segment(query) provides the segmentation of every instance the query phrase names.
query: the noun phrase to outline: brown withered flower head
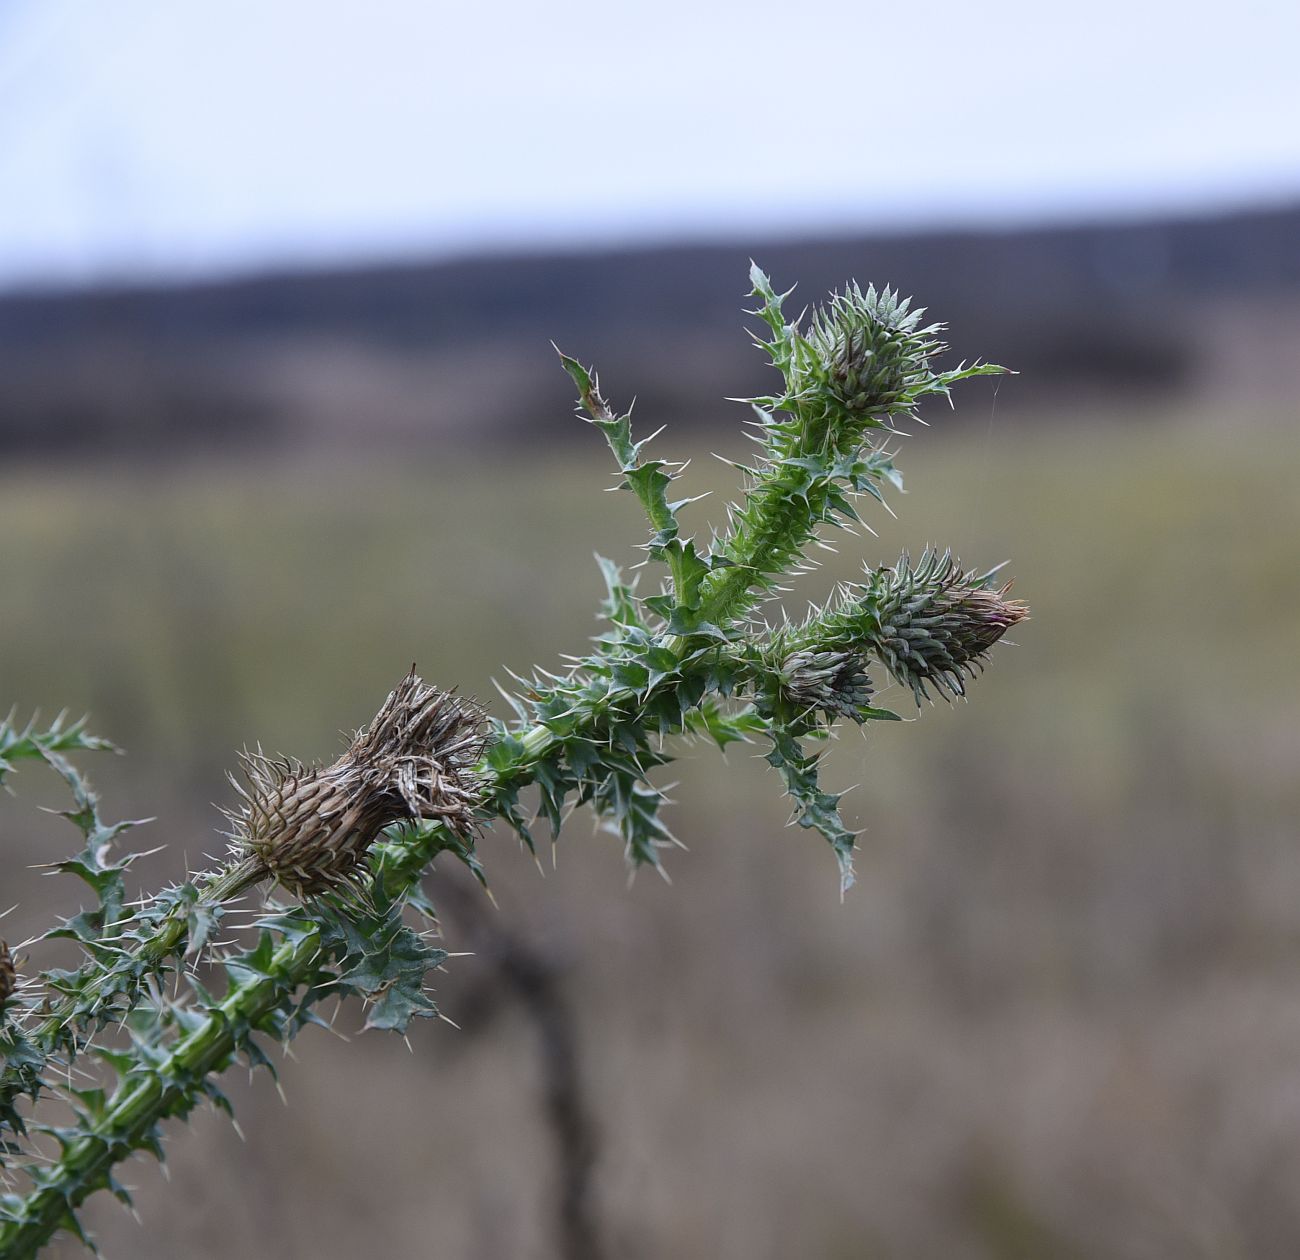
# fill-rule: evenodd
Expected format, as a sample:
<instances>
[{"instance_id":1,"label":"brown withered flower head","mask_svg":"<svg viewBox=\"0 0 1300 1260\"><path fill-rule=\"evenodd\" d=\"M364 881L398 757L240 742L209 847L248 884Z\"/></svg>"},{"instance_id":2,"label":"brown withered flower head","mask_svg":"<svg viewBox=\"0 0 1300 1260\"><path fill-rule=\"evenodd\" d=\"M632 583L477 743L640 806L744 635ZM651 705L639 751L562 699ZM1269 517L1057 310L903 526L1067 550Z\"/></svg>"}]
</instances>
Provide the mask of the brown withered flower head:
<instances>
[{"instance_id":1,"label":"brown withered flower head","mask_svg":"<svg viewBox=\"0 0 1300 1260\"><path fill-rule=\"evenodd\" d=\"M17 986L17 972L12 956L6 942L0 939L0 1015L2 1015L8 1000L14 992Z\"/></svg>"},{"instance_id":2,"label":"brown withered flower head","mask_svg":"<svg viewBox=\"0 0 1300 1260\"><path fill-rule=\"evenodd\" d=\"M236 809L228 812L232 853L254 866L246 885L268 877L300 898L358 886L368 849L385 827L404 820L438 821L466 841L472 840L481 785L474 771L484 749L484 714L475 703L427 685L413 669L394 690L369 725L356 733L344 755L327 767L309 767L292 760L246 752L240 755L244 780L229 776L241 800Z\"/></svg>"}]
</instances>

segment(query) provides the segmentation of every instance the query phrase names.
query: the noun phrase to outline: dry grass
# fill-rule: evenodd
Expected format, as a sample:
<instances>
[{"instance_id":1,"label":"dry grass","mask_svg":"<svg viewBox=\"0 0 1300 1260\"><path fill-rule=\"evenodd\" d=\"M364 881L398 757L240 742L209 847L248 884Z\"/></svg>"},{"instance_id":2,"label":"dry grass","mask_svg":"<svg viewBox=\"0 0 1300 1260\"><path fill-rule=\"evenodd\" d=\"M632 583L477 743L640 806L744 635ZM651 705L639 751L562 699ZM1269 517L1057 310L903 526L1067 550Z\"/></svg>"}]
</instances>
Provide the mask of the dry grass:
<instances>
[{"instance_id":1,"label":"dry grass","mask_svg":"<svg viewBox=\"0 0 1300 1260\"><path fill-rule=\"evenodd\" d=\"M913 492L865 549L878 560L935 540L974 564L1008 557L1035 615L965 705L844 739L833 755L866 834L856 890L839 905L833 857L816 839L786 831L775 784L742 749L724 774L703 747L677 769L675 828L692 850L671 860L672 889L645 875L628 890L617 842L575 823L544 881L504 836L484 845L502 912L561 964L575 1002L603 1144L598 1199L613 1254L626 1256L992 1258L1285 1257L1300 1248L1300 980L1300 775L1300 676L1294 668L1299 439L1281 429L1113 417L1033 433L999 424L919 437L902 457ZM97 729L132 749L97 774L113 815L161 814L154 840L176 846L162 863L215 850L220 769L246 740L304 757L328 757L413 659L430 681L488 695L492 672L551 660L593 630L594 543L624 561L640 528L630 499L590 493L606 474L593 457L537 470L334 465L132 473L37 471L7 478L0 496L0 662L5 701L93 709ZM510 1018L479 1035L421 1026L411 1056L397 1039L304 1037L284 1071L287 1112L266 1080L236 1091L247 1147L210 1115L171 1144L172 1187L149 1165L133 1166L144 1230L106 1201L92 1212L110 1255L548 1256L550 1169L535 1096L536 1062L526 1025ZM61 889L17 868L67 837L30 808L54 790L26 771L0 810L10 856L0 902L22 901L7 936L45 922ZM473 1002L479 965L457 959L438 997L453 1019ZM538 571L539 538L573 562ZM383 1087L359 1090L363 1060ZM702 485L726 470L700 459Z\"/></svg>"}]
</instances>

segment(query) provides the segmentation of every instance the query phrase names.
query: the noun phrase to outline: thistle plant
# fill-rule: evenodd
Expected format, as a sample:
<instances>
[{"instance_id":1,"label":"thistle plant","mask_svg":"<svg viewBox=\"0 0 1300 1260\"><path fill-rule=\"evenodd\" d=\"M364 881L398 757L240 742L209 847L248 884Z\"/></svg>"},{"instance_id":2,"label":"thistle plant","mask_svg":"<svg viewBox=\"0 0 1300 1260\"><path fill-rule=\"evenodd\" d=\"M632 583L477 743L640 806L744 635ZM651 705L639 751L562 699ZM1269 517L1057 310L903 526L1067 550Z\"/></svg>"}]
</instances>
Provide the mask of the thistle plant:
<instances>
[{"instance_id":1,"label":"thistle plant","mask_svg":"<svg viewBox=\"0 0 1300 1260\"><path fill-rule=\"evenodd\" d=\"M127 886L136 855L120 844L135 822L109 822L73 757L112 748L80 724L0 724L0 783L23 762L43 762L66 782L81 848L50 866L82 881L92 904L15 950L0 944L0 1257L31 1257L61 1228L89 1242L78 1217L83 1202L103 1188L130 1202L113 1169L137 1150L163 1158L162 1124L206 1101L229 1110L219 1079L237 1060L275 1072L269 1048L287 1042L332 999L361 998L366 1027L404 1031L411 1019L438 1014L426 981L444 959L426 875L443 852L485 879L478 851L483 832L500 822L534 850L539 821L557 838L572 807L587 805L621 842L632 865L660 868L673 839L654 774L682 740L758 743L782 779L796 822L830 842L844 890L852 883L855 837L820 775L827 738L837 724L897 720L874 700L886 677L920 702L961 697L999 639L1027 613L992 572L967 570L945 551L872 568L796 622L771 611L790 577L813 568L812 551L828 529L854 530L858 506L902 485L890 440L928 398L1003 368L980 362L937 371L941 329L891 291L849 286L803 320L790 320L765 274L751 270L760 344L782 380L779 392L747 400L757 452L725 524L704 541L682 532L681 466L653 456L603 396L594 372L562 354L585 416L607 439L622 487L637 496L650 525L641 549L662 578L650 594L604 559L603 629L588 652L557 672L540 669L503 694L512 714L491 718L474 702L407 675L337 761L323 768L246 751L229 812L230 861L147 896ZM30 971L44 941L75 941L79 965Z\"/></svg>"}]
</instances>

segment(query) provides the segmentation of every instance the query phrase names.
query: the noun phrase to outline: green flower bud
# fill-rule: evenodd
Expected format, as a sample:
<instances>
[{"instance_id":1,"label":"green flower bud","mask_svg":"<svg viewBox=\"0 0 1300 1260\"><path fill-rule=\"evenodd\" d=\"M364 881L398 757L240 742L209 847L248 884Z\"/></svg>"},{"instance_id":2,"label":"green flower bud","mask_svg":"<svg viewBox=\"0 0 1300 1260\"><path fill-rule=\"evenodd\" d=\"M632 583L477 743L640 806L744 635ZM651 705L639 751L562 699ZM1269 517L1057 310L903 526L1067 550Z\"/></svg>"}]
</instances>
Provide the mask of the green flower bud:
<instances>
[{"instance_id":1,"label":"green flower bud","mask_svg":"<svg viewBox=\"0 0 1300 1260\"><path fill-rule=\"evenodd\" d=\"M861 711L870 706L873 690L871 681L864 669L862 658L854 652L838 651L820 651L808 649L793 652L784 659L778 670L779 688L782 697L802 710L821 711L830 721L840 716L862 721Z\"/></svg>"},{"instance_id":2,"label":"green flower bud","mask_svg":"<svg viewBox=\"0 0 1300 1260\"><path fill-rule=\"evenodd\" d=\"M843 653L859 659L869 655L878 658L895 680L910 690L917 701L931 698L931 688L945 700L965 694L965 680L982 670L988 652L1007 630L1029 616L1026 603L1006 598L1011 583L993 587L990 574L980 575L964 570L949 552L940 553L927 549L915 566L905 553L894 567L869 571L868 580L844 587L837 604L812 616L805 624L783 636L781 651L793 659Z\"/></svg>"},{"instance_id":3,"label":"green flower bud","mask_svg":"<svg viewBox=\"0 0 1300 1260\"><path fill-rule=\"evenodd\" d=\"M905 553L894 568L877 570L855 592L867 643L897 681L911 690L917 702L930 697L930 685L946 700L965 694L965 679L982 670L989 650L1009 628L1028 617L1027 604L1005 598L1011 583L995 589L986 578L964 570L949 552L940 553L927 549L914 568Z\"/></svg>"},{"instance_id":4,"label":"green flower bud","mask_svg":"<svg viewBox=\"0 0 1300 1260\"><path fill-rule=\"evenodd\" d=\"M925 309L910 310L910 299L900 299L896 291L869 286L865 293L854 283L842 293L833 294L828 304L815 312L805 343L813 351L813 363L800 383L799 394L804 401L819 402L827 414L858 427L912 410L920 390L934 382L928 361L946 347L933 336L943 325L919 325Z\"/></svg>"}]
</instances>

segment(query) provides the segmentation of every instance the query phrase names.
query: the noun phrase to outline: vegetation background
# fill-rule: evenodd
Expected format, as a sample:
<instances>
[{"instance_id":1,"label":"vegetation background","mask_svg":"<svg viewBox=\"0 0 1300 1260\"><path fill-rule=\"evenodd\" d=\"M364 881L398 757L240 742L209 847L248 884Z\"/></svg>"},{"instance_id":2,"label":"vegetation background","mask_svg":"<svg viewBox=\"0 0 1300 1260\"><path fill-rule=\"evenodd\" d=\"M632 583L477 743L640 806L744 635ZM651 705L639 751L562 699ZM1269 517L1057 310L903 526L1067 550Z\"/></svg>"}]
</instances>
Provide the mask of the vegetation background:
<instances>
[{"instance_id":1,"label":"vegetation background","mask_svg":"<svg viewBox=\"0 0 1300 1260\"><path fill-rule=\"evenodd\" d=\"M399 1039L304 1033L282 1075L287 1108L267 1078L231 1088L245 1140L210 1112L169 1143L169 1182L149 1163L130 1164L143 1228L107 1199L88 1210L108 1256L769 1257L1116 1258L1293 1256L1300 1241L1300 675L1295 668L1300 524L1300 202L1233 213L1182 212L1074 226L748 238L713 244L270 271L230 279L13 288L0 299L0 697L25 711L83 710L130 755L89 767L112 817L158 816L148 830L165 849L140 870L152 885L217 851L224 772L244 743L325 759L409 667L494 702L491 679L580 649L601 587L592 550L629 564L643 530L632 498L612 494L604 444L576 418L547 339L600 366L608 392L685 459L700 529L725 500L730 471L709 452L741 457L743 408L720 400L763 388L763 371L740 326L748 254L810 301L848 277L900 285L950 323L954 354L1009 362L1022 376L974 384L903 446L908 493L788 602L907 548L951 543L971 565L1007 559L1034 617L963 704L841 739L832 753L850 821L864 828L858 885L841 905L832 855L816 838L786 830L787 807L752 750L696 751L678 764L671 887L644 873L629 887L618 843L574 819L543 873L500 833L481 846L499 911L444 870L448 948L477 950L451 965L436 997L450 1019ZM63 851L73 833L34 806L59 804L59 786L25 770L1 805L0 909L11 941L43 928L71 891L29 868ZM584 1225L562 1225L566 1184Z\"/></svg>"}]
</instances>

